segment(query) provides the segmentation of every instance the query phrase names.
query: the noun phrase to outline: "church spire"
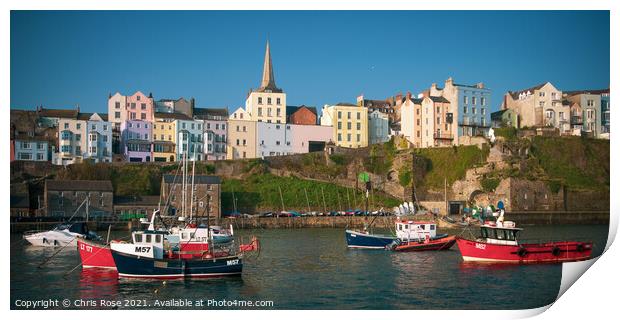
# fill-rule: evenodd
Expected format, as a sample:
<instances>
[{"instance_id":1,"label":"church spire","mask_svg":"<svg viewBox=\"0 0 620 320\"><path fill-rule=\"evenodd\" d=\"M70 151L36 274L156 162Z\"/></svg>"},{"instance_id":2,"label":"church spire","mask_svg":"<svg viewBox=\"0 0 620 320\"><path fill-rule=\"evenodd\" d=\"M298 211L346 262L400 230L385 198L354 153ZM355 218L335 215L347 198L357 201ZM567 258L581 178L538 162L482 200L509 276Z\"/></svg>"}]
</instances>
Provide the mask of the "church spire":
<instances>
[{"instance_id":1,"label":"church spire","mask_svg":"<svg viewBox=\"0 0 620 320\"><path fill-rule=\"evenodd\" d=\"M266 89L277 91L278 89L275 83L275 78L273 73L273 69L270 51L270 46L268 40L267 42L264 63L264 67L261 84L260 89L258 89L262 91Z\"/></svg>"}]
</instances>

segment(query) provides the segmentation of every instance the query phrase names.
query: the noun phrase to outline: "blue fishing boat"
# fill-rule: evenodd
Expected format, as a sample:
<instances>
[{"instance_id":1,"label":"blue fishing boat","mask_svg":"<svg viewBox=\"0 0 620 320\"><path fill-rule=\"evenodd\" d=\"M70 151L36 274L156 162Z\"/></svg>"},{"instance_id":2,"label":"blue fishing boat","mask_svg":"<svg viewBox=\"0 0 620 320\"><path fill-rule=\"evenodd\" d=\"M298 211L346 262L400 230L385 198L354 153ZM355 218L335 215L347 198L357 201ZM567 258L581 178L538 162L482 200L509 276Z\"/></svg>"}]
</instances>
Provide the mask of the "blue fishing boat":
<instances>
[{"instance_id":1,"label":"blue fishing boat","mask_svg":"<svg viewBox=\"0 0 620 320\"><path fill-rule=\"evenodd\" d=\"M345 230L347 243L348 248L378 249L383 249L397 238L391 235L371 234L367 232L363 232L351 230Z\"/></svg>"}]
</instances>

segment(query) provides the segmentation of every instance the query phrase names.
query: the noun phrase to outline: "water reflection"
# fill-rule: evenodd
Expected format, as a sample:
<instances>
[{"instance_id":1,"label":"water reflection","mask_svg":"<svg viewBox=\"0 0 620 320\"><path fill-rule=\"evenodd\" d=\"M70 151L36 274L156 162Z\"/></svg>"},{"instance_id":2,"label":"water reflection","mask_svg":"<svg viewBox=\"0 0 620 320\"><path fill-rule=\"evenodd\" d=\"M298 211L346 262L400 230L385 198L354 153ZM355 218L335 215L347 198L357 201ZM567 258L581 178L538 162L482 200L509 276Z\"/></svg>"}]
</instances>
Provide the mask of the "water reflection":
<instances>
[{"instance_id":1,"label":"water reflection","mask_svg":"<svg viewBox=\"0 0 620 320\"><path fill-rule=\"evenodd\" d=\"M118 273L114 270L98 268L86 268L81 270L79 284L80 299L110 299L118 296L119 284L118 277Z\"/></svg>"}]
</instances>

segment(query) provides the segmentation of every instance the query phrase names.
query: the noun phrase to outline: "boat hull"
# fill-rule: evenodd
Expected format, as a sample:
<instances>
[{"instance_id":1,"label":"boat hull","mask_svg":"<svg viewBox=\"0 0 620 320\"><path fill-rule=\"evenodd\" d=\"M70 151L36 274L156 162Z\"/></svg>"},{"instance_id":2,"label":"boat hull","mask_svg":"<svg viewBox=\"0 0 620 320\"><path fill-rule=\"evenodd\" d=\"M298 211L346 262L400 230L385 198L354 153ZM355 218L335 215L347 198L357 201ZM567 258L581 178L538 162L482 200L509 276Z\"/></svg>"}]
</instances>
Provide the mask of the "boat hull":
<instances>
[{"instance_id":1,"label":"boat hull","mask_svg":"<svg viewBox=\"0 0 620 320\"><path fill-rule=\"evenodd\" d=\"M367 234L351 230L345 230L347 243L348 248L377 249L384 249L388 245L392 243L396 238L391 236Z\"/></svg>"},{"instance_id":2,"label":"boat hull","mask_svg":"<svg viewBox=\"0 0 620 320\"><path fill-rule=\"evenodd\" d=\"M448 250L456 243L456 236L448 236L446 237L442 237L438 239L434 240L424 241L418 241L406 242L402 243L394 248L393 250L403 252L417 251Z\"/></svg>"},{"instance_id":3,"label":"boat hull","mask_svg":"<svg viewBox=\"0 0 620 320\"><path fill-rule=\"evenodd\" d=\"M198 258L186 259L157 259L141 257L112 250L112 255L120 277L126 278L174 279L191 278L204 278L241 275L242 269L242 261L240 257L236 256L232 256L213 259L202 259Z\"/></svg>"},{"instance_id":4,"label":"boat hull","mask_svg":"<svg viewBox=\"0 0 620 320\"><path fill-rule=\"evenodd\" d=\"M81 260L83 268L97 268L116 269L116 265L112 256L110 247L104 244L82 239L77 239L77 245Z\"/></svg>"},{"instance_id":5,"label":"boat hull","mask_svg":"<svg viewBox=\"0 0 620 320\"><path fill-rule=\"evenodd\" d=\"M578 242L574 241L554 242L539 244L506 245L492 244L460 238L457 238L458 247L464 261L485 262L516 263L558 263L576 261L580 261L589 259L592 251L592 242Z\"/></svg>"}]
</instances>

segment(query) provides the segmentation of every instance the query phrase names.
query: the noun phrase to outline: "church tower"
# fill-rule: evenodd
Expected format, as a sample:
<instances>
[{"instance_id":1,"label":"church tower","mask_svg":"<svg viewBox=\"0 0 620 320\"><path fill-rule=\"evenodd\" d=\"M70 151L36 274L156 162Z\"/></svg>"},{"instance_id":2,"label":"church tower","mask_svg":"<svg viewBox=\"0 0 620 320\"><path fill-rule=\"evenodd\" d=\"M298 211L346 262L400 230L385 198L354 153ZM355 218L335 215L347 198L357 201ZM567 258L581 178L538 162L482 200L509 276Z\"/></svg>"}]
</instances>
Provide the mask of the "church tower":
<instances>
[{"instance_id":1,"label":"church tower","mask_svg":"<svg viewBox=\"0 0 620 320\"><path fill-rule=\"evenodd\" d=\"M246 100L246 110L251 116L253 120L271 123L286 123L286 94L281 89L276 86L272 60L269 41L267 42L263 66L263 72L260 87L249 94Z\"/></svg>"}]
</instances>

